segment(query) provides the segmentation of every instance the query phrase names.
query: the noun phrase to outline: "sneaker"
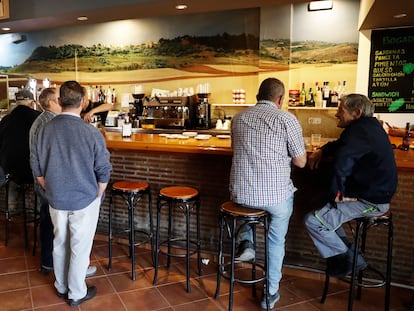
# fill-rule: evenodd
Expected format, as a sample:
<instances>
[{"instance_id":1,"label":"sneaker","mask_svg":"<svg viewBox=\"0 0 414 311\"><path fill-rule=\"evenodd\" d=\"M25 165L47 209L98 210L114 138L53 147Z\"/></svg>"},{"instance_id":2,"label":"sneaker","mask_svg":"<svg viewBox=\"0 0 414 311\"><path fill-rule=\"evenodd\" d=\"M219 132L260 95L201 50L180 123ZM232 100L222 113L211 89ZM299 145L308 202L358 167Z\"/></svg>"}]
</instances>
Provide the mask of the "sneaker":
<instances>
[{"instance_id":1,"label":"sneaker","mask_svg":"<svg viewBox=\"0 0 414 311\"><path fill-rule=\"evenodd\" d=\"M251 242L247 240L243 240L245 241L241 241L238 247L238 250L236 255L235 258L236 261L250 261L254 260L255 256L255 251Z\"/></svg>"},{"instance_id":2,"label":"sneaker","mask_svg":"<svg viewBox=\"0 0 414 311\"><path fill-rule=\"evenodd\" d=\"M278 292L274 293L276 294L270 295L269 300L269 309L273 309L277 301L279 301L280 297L280 296ZM266 299L266 295L264 293L261 303L261 308L263 309L267 309Z\"/></svg>"},{"instance_id":3,"label":"sneaker","mask_svg":"<svg viewBox=\"0 0 414 311\"><path fill-rule=\"evenodd\" d=\"M88 266L86 274L86 278L87 278L91 277L95 275L97 271L97 267L95 266Z\"/></svg>"}]
</instances>

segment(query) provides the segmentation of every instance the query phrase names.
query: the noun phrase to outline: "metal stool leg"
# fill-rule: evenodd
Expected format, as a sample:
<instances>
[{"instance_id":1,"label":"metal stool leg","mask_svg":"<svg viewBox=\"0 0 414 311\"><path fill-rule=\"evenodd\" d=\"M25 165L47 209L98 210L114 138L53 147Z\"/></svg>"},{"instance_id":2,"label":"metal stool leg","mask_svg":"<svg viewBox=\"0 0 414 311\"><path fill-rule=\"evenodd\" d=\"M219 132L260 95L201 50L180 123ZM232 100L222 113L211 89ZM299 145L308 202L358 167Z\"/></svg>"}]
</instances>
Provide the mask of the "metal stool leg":
<instances>
[{"instance_id":1,"label":"metal stool leg","mask_svg":"<svg viewBox=\"0 0 414 311\"><path fill-rule=\"evenodd\" d=\"M108 234L108 245L109 257L107 269L110 270L112 267L112 245L113 233L112 225L113 201L113 195L112 190L110 195L109 210L109 215Z\"/></svg>"},{"instance_id":2,"label":"metal stool leg","mask_svg":"<svg viewBox=\"0 0 414 311\"><path fill-rule=\"evenodd\" d=\"M132 280L136 281L135 262L135 235L134 214L134 196L133 194L129 194L127 198L128 209L129 219L129 223L130 229L129 227L130 232L129 237L130 242L129 249L131 259L132 273Z\"/></svg>"},{"instance_id":3,"label":"metal stool leg","mask_svg":"<svg viewBox=\"0 0 414 311\"><path fill-rule=\"evenodd\" d=\"M359 246L360 234L362 225L362 221L358 219L357 222L356 226L355 239L354 247L355 247L353 258L353 264L351 276L350 287L349 295L348 300L348 311L352 311L353 306L354 294L356 273L357 271L357 261Z\"/></svg>"},{"instance_id":4,"label":"metal stool leg","mask_svg":"<svg viewBox=\"0 0 414 311\"><path fill-rule=\"evenodd\" d=\"M197 257L198 273L201 277L202 274L201 263L201 242L200 235L201 237L200 230L200 200L201 199L197 198L196 203L196 218L197 242L196 240L197 246Z\"/></svg>"},{"instance_id":5,"label":"metal stool leg","mask_svg":"<svg viewBox=\"0 0 414 311\"><path fill-rule=\"evenodd\" d=\"M154 261L154 265L155 269L154 272L153 285L155 286L157 282L158 270L158 263L160 247L160 217L161 211L160 213L161 207L161 201L159 197L157 200L157 221L155 235L155 244Z\"/></svg>"},{"instance_id":6,"label":"metal stool leg","mask_svg":"<svg viewBox=\"0 0 414 311\"><path fill-rule=\"evenodd\" d=\"M386 281L385 304L385 311L389 311L390 301L391 282L392 260L393 236L393 224L392 217L391 215L388 221L388 240L387 261Z\"/></svg>"},{"instance_id":7,"label":"metal stool leg","mask_svg":"<svg viewBox=\"0 0 414 311\"><path fill-rule=\"evenodd\" d=\"M219 296L221 281L221 276L224 270L224 266L223 245L223 239L224 235L223 231L224 231L225 222L224 215L220 215L219 218L219 239L218 256L217 279L215 297L216 300Z\"/></svg>"},{"instance_id":8,"label":"metal stool leg","mask_svg":"<svg viewBox=\"0 0 414 311\"><path fill-rule=\"evenodd\" d=\"M231 221L232 221L230 230L231 238L231 244L232 248L231 248L230 269L230 274L229 295L229 302L228 311L232 311L233 301L233 296L235 277L234 275L235 271L235 258L236 232L236 225L237 225L235 217L232 217Z\"/></svg>"}]
</instances>

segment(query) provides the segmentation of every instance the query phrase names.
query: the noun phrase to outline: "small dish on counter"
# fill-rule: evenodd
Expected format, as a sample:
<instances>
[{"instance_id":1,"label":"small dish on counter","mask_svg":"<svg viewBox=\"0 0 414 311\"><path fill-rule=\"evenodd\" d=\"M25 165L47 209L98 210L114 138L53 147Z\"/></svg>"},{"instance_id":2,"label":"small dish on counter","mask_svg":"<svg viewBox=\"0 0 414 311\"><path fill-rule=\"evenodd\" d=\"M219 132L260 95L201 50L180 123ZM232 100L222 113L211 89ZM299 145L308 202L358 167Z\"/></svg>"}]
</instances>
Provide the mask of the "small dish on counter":
<instances>
[{"instance_id":1,"label":"small dish on counter","mask_svg":"<svg viewBox=\"0 0 414 311\"><path fill-rule=\"evenodd\" d=\"M207 140L211 138L212 136L213 135L205 134L200 134L196 136L193 138L200 140Z\"/></svg>"},{"instance_id":2,"label":"small dish on counter","mask_svg":"<svg viewBox=\"0 0 414 311\"><path fill-rule=\"evenodd\" d=\"M230 139L231 137L231 135L217 135L216 137L220 139Z\"/></svg>"},{"instance_id":3,"label":"small dish on counter","mask_svg":"<svg viewBox=\"0 0 414 311\"><path fill-rule=\"evenodd\" d=\"M198 133L197 132L193 132L189 131L187 132L183 132L182 135L189 137L193 137L197 136Z\"/></svg>"}]
</instances>

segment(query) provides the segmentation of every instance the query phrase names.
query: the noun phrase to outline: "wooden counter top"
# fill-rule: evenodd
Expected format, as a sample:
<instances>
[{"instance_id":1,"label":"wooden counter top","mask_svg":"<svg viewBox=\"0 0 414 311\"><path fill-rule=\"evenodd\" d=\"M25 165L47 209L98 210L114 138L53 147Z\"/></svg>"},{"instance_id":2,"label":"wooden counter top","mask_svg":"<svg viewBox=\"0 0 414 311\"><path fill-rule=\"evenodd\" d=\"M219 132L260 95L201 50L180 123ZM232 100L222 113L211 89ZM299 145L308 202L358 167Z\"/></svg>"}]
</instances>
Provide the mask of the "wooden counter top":
<instances>
[{"instance_id":1,"label":"wooden counter top","mask_svg":"<svg viewBox=\"0 0 414 311\"><path fill-rule=\"evenodd\" d=\"M108 149L119 149L130 150L149 151L173 153L207 154L226 155L232 155L231 143L231 139L221 139L214 135L209 140L200 140L192 138L184 139L173 138L175 139L167 138L158 134L138 133L133 134L130 138L122 138L120 132L104 132ZM401 169L414 169L414 150L405 151L394 149L397 167ZM394 137L390 136L390 141L397 146L401 144L401 137Z\"/></svg>"},{"instance_id":2,"label":"wooden counter top","mask_svg":"<svg viewBox=\"0 0 414 311\"><path fill-rule=\"evenodd\" d=\"M144 151L151 151L175 153L209 154L232 155L231 142L230 138L223 139L213 135L209 140L200 140L193 138L183 139L175 138L173 139L162 136L158 134L138 133L134 134L129 138L122 138L121 133L117 132L105 132L106 141L108 149L124 149Z\"/></svg>"}]
</instances>

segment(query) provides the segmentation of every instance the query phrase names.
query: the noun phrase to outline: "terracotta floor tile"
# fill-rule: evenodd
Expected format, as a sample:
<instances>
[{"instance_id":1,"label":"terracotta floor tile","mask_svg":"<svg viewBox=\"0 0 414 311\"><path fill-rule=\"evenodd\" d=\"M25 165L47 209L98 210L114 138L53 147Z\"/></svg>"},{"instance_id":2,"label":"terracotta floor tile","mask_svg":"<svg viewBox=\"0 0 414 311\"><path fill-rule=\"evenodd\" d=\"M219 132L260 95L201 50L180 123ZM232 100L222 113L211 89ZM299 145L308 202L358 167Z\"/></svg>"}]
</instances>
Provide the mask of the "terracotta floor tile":
<instances>
[{"instance_id":1,"label":"terracotta floor tile","mask_svg":"<svg viewBox=\"0 0 414 311\"><path fill-rule=\"evenodd\" d=\"M127 307L128 310L134 310L147 311L160 309L164 308L169 307L169 303L167 301L160 293L156 288L147 288L149 289L144 289L125 292L119 294L122 300Z\"/></svg>"},{"instance_id":2,"label":"terracotta floor tile","mask_svg":"<svg viewBox=\"0 0 414 311\"><path fill-rule=\"evenodd\" d=\"M152 287L152 282L150 282L146 271L137 271L135 282L131 278L131 273L123 273L110 275L107 277L114 288L118 292L122 292L132 290Z\"/></svg>"},{"instance_id":3,"label":"terracotta floor tile","mask_svg":"<svg viewBox=\"0 0 414 311\"><path fill-rule=\"evenodd\" d=\"M98 288L97 297L80 305L76 308L71 308L66 301L56 296L54 286L54 275L43 276L38 272L40 248L33 257L31 251L25 251L23 235L15 225L11 231L9 246L4 247L4 232L0 229L0 311L22 310L27 311L58 311L73 310L82 311L107 310L124 311L147 310L151 311L220 310L228 310L228 297L229 281L222 276L220 294L216 301L215 298L217 265L213 261L202 265L202 277L197 274L196 256L191 257L191 293L186 293L186 267L184 258L173 258L170 269L166 269L166 255L160 255L157 286L152 286L154 271L149 245L136 247L136 263L137 281L131 281L131 265L127 247L114 244L113 268L107 271L107 243L105 235L97 235L91 256L91 265L97 266L97 275L86 280L87 284L94 285ZM285 267L279 291L282 299L276 304L277 310L302 311L345 311L347 307L349 284L340 280L331 278L328 296L324 304L320 304L324 280L324 274ZM262 284L257 285L256 297L254 297L250 286L235 283L233 309L237 311L260 310L260 302L262 294ZM355 300L354 311L372 311L383 310L384 298L384 288L379 289L363 289L361 301ZM390 311L408 311L406 304L412 300L413 292L409 289L392 287ZM250 265L236 265L237 277L250 277Z\"/></svg>"},{"instance_id":4,"label":"terracotta floor tile","mask_svg":"<svg viewBox=\"0 0 414 311\"><path fill-rule=\"evenodd\" d=\"M21 272L17 273L13 273L0 275L0 292L13 290L20 289L28 288L29 286L27 273L25 272Z\"/></svg>"},{"instance_id":5,"label":"terracotta floor tile","mask_svg":"<svg viewBox=\"0 0 414 311\"><path fill-rule=\"evenodd\" d=\"M14 258L12 257L10 258L0 259L0 274L10 273L17 272L21 272L26 271L26 258L24 257L18 257Z\"/></svg>"},{"instance_id":6,"label":"terracotta floor tile","mask_svg":"<svg viewBox=\"0 0 414 311\"><path fill-rule=\"evenodd\" d=\"M212 311L223 310L223 308L213 300L211 299L206 299L204 300L198 301L191 303L178 306L174 307L174 311L190 311L195 310Z\"/></svg>"},{"instance_id":7,"label":"terracotta floor tile","mask_svg":"<svg viewBox=\"0 0 414 311\"><path fill-rule=\"evenodd\" d=\"M116 311L125 311L127 310L124 305L121 301L118 295L114 294L108 294L110 295L98 296L94 298L81 304L78 308L82 311L101 311L105 310ZM71 309L74 310L74 308Z\"/></svg>"},{"instance_id":8,"label":"terracotta floor tile","mask_svg":"<svg viewBox=\"0 0 414 311\"><path fill-rule=\"evenodd\" d=\"M24 289L22 290L11 291L5 292L0 292L0 311L14 311L27 310L31 310L32 306L30 295L30 289Z\"/></svg>"},{"instance_id":9,"label":"terracotta floor tile","mask_svg":"<svg viewBox=\"0 0 414 311\"><path fill-rule=\"evenodd\" d=\"M63 299L58 297L56 294L55 288L52 281L50 284L33 287L31 288L33 299L33 303L35 307L39 307L48 306L53 304L57 304L61 303L65 300Z\"/></svg>"},{"instance_id":10,"label":"terracotta floor tile","mask_svg":"<svg viewBox=\"0 0 414 311\"><path fill-rule=\"evenodd\" d=\"M181 282L177 283L169 284L161 286L158 286L158 289L168 302L172 306L180 305L186 303L192 302L207 298L207 294L194 284L191 284L191 291L189 294L186 290L186 282Z\"/></svg>"}]
</instances>

